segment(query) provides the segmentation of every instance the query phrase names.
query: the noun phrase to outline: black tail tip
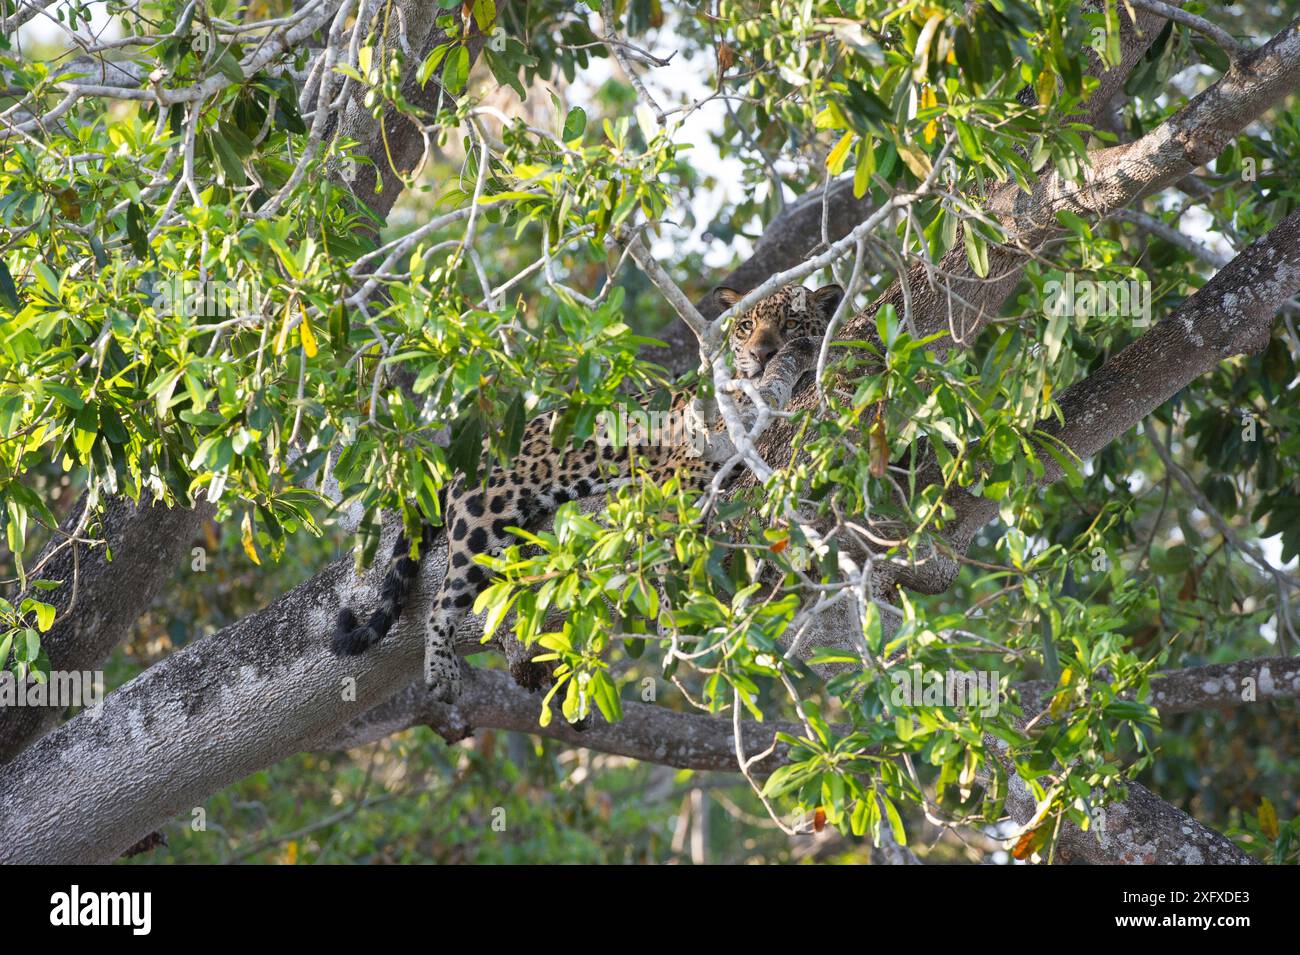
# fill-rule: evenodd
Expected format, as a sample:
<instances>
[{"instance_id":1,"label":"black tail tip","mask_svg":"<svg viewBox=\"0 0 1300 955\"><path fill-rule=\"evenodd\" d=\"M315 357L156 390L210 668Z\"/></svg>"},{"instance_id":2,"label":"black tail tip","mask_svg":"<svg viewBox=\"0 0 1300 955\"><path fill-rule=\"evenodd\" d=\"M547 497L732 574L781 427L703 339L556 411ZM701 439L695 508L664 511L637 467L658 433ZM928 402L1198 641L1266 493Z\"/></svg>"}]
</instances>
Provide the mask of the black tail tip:
<instances>
[{"instance_id":1,"label":"black tail tip","mask_svg":"<svg viewBox=\"0 0 1300 955\"><path fill-rule=\"evenodd\" d=\"M368 627L359 627L354 613L345 607L339 614L332 643L333 652L339 656L354 656L365 652L375 642L373 631Z\"/></svg>"}]
</instances>

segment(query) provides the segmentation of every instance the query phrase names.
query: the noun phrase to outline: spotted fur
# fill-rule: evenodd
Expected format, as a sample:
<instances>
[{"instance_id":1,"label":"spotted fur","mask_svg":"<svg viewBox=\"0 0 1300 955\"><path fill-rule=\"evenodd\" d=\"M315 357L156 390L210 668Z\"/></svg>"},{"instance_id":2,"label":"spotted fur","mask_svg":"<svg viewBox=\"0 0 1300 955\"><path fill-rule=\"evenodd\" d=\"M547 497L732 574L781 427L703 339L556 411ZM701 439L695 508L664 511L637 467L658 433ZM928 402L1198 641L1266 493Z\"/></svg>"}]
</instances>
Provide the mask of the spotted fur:
<instances>
[{"instance_id":1,"label":"spotted fur","mask_svg":"<svg viewBox=\"0 0 1300 955\"><path fill-rule=\"evenodd\" d=\"M434 600L426 631L425 680L441 700L452 701L459 695L462 672L452 644L452 632L490 580L490 572L473 559L478 554L499 555L513 539L506 527L533 527L565 502L616 489L644 476L659 484L675 475L692 487L704 488L715 472L685 441L665 446L643 442L631 452L591 441L576 449L555 450L551 443L549 414L527 424L518 455L508 468L493 467L485 483L455 480L448 490L444 511L448 551L447 570ZM782 288L734 320L729 343L737 376L757 378L783 344L805 337L820 338L844 291L831 284L815 291L796 286ZM349 608L340 613L332 648L339 655L358 655L381 641L400 615L420 567L410 555L410 542L400 535L380 590L379 606L363 627ZM714 293L723 309L740 300L741 293L722 287ZM424 528L423 541L432 539L430 528Z\"/></svg>"}]
</instances>

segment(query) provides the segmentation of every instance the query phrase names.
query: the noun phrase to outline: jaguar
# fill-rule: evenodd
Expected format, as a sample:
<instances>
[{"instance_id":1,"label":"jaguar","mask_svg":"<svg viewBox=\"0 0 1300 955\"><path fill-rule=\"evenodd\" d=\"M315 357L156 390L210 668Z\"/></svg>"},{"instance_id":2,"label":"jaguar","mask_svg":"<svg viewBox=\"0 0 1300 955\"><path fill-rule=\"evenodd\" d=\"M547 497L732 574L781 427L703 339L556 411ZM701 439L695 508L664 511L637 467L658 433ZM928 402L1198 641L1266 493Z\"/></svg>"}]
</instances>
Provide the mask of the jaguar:
<instances>
[{"instance_id":1,"label":"jaguar","mask_svg":"<svg viewBox=\"0 0 1300 955\"><path fill-rule=\"evenodd\" d=\"M686 486L702 490L714 478L715 470L688 441L663 445L647 441L635 451L592 440L574 448L554 449L551 438L552 415L544 414L526 424L519 452L507 466L493 466L483 481L468 482L460 475L447 486L443 511L448 557L445 575L433 600L425 634L425 681L436 699L451 703L459 696L462 676L452 641L454 629L491 579L490 570L475 561L476 555L499 555L514 538L507 528L534 526L564 503L612 490L644 478L660 483L676 475ZM845 292L833 283L812 291L798 284L782 287L733 319L728 344L736 377L758 379L783 346L804 339L820 340ZM399 534L380 588L378 606L362 625L349 607L339 614L332 645L336 655L351 656L363 653L383 640L400 616L419 573L419 561L411 556L411 541ZM742 293L722 286L712 293L721 310L741 300ZM422 527L421 541L433 540L433 528Z\"/></svg>"}]
</instances>

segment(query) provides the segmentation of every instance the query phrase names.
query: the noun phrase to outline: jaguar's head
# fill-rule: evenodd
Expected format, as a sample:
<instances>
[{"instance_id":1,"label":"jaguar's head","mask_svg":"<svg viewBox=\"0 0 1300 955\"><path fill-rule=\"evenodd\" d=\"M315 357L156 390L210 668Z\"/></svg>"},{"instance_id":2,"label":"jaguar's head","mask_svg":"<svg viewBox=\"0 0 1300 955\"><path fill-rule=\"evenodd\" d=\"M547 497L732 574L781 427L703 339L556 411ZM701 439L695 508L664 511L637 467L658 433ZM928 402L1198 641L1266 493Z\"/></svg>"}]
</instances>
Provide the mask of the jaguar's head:
<instances>
[{"instance_id":1,"label":"jaguar's head","mask_svg":"<svg viewBox=\"0 0 1300 955\"><path fill-rule=\"evenodd\" d=\"M770 360L786 341L805 336L822 337L845 292L839 285L831 284L812 291L796 284L783 287L733 319L730 341L736 375L746 378L759 378ZM743 293L721 286L714 293L718 305L725 309L741 299Z\"/></svg>"}]
</instances>

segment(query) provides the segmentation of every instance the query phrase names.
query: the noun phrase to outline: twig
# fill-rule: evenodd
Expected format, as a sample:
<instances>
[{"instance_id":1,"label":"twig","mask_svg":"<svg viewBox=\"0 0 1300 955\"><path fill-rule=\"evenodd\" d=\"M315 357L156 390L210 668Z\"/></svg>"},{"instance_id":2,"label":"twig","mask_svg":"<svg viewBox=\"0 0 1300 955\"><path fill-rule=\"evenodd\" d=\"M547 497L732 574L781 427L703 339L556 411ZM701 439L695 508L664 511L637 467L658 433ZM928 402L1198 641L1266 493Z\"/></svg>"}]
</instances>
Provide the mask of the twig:
<instances>
[{"instance_id":1,"label":"twig","mask_svg":"<svg viewBox=\"0 0 1300 955\"><path fill-rule=\"evenodd\" d=\"M1125 0L1129 5L1182 24L1210 39L1223 50L1234 64L1242 57L1251 52L1251 48L1243 44L1222 28L1200 16L1186 11L1159 0Z\"/></svg>"}]
</instances>

